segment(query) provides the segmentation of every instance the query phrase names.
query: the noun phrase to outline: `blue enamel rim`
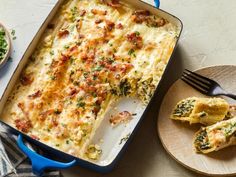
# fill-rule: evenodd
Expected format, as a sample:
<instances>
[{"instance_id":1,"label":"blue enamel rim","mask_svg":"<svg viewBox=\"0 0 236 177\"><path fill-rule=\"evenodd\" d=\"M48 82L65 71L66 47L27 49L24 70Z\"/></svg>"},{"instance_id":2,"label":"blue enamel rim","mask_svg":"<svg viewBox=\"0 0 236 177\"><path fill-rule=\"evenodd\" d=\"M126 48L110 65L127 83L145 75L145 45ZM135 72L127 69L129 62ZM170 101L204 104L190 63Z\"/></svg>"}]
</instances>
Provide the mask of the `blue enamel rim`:
<instances>
[{"instance_id":1,"label":"blue enamel rim","mask_svg":"<svg viewBox=\"0 0 236 177\"><path fill-rule=\"evenodd\" d=\"M78 164L79 165L83 167L87 168L100 172L107 172L112 170L118 160L119 159L129 143L138 127L139 126L141 121L145 115L148 109L153 101L153 98L152 98L145 110L144 113L135 127L129 139L125 144L114 160L108 165L106 166L100 166L96 164L84 160L65 153L61 151L57 150L38 141L33 139L30 137L20 132L6 123L2 122L4 124L8 127L11 132L18 135L17 144L18 146L29 158L31 160L33 173L37 175L38 176L42 176L44 170L49 168L58 169L62 169L71 167ZM23 139L23 138L28 141L34 144L39 146L43 150L52 154L61 159L65 159L66 160L70 162L60 162L44 157L41 155L32 150L24 144ZM157 8L159 8L160 4L160 0L154 0L155 6ZM158 83L158 86L153 97L156 96L159 85ZM168 66L170 62L168 62L167 66L168 68ZM181 29L180 33L181 35L182 27ZM166 69L163 74L164 75L166 71ZM163 77L162 77L160 82L162 81ZM179 20L181 24L183 23ZM178 40L176 43L177 44ZM176 44L175 47L176 49Z\"/></svg>"},{"instance_id":2,"label":"blue enamel rim","mask_svg":"<svg viewBox=\"0 0 236 177\"><path fill-rule=\"evenodd\" d=\"M160 6L160 1L158 0L154 0L155 5L158 9Z\"/></svg>"}]
</instances>

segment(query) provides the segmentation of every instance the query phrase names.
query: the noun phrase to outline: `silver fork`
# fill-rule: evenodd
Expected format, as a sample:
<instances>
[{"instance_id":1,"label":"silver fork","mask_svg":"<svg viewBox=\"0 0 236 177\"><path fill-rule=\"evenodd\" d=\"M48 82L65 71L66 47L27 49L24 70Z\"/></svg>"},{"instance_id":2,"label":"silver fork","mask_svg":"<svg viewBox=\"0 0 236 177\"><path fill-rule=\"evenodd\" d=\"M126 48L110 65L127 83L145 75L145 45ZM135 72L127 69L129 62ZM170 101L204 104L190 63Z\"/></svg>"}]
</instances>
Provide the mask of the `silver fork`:
<instances>
[{"instance_id":1,"label":"silver fork","mask_svg":"<svg viewBox=\"0 0 236 177\"><path fill-rule=\"evenodd\" d=\"M231 98L236 100L236 95L229 93L222 88L217 82L213 80L198 74L190 71L191 70L185 69L182 75L181 79L188 84L203 94L210 96L214 96L223 95Z\"/></svg>"}]
</instances>

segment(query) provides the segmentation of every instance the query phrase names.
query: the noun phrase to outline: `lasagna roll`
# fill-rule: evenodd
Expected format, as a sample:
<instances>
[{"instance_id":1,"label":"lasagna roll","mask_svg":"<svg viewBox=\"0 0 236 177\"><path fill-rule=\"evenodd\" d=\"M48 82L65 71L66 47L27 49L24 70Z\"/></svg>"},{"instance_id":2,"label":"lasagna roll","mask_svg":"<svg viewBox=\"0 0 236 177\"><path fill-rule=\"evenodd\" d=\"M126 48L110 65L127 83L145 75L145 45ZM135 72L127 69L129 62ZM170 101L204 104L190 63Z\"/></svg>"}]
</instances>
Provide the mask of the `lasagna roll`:
<instances>
[{"instance_id":1,"label":"lasagna roll","mask_svg":"<svg viewBox=\"0 0 236 177\"><path fill-rule=\"evenodd\" d=\"M195 134L194 141L194 148L196 152L205 154L210 152L217 151L228 146L235 145L236 143L236 116L231 119L222 121L210 126L204 127L203 127Z\"/></svg>"},{"instance_id":2,"label":"lasagna roll","mask_svg":"<svg viewBox=\"0 0 236 177\"><path fill-rule=\"evenodd\" d=\"M195 123L200 123L206 125L211 125L224 119L229 117L229 111L230 107L229 105L224 99L220 98L205 98L189 97L177 103L171 115L171 119L179 120L184 121L188 121L190 124Z\"/></svg>"}]
</instances>

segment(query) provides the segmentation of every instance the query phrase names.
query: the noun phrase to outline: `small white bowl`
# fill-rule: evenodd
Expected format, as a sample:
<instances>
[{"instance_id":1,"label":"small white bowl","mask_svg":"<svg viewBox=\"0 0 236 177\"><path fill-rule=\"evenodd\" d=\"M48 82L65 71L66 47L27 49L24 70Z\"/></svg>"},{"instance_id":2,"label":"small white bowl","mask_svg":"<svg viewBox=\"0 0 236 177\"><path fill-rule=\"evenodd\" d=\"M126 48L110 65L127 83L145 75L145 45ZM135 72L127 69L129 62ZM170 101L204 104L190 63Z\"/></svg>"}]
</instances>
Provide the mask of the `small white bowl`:
<instances>
[{"instance_id":1,"label":"small white bowl","mask_svg":"<svg viewBox=\"0 0 236 177\"><path fill-rule=\"evenodd\" d=\"M11 48L11 40L10 35L6 28L0 23L0 28L4 28L3 29L5 32L5 36L7 44L8 44L7 51L4 57L0 62L0 68L5 64L10 56Z\"/></svg>"}]
</instances>

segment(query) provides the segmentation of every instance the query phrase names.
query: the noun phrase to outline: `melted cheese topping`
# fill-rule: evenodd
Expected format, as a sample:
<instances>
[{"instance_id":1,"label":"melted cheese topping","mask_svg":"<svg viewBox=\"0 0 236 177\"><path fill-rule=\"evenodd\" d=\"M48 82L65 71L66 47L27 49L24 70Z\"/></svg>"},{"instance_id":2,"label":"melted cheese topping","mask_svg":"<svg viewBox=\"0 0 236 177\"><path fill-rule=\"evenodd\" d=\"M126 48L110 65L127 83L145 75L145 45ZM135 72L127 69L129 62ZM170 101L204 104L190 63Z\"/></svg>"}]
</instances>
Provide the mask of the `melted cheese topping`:
<instances>
[{"instance_id":1,"label":"melted cheese topping","mask_svg":"<svg viewBox=\"0 0 236 177\"><path fill-rule=\"evenodd\" d=\"M87 148L94 131L98 127L99 123L108 107L111 102L122 96L136 96L142 100L144 104L148 103L161 77L175 45L179 29L168 21L160 17L152 15L149 11L141 10L136 10L130 5L115 1L101 2L97 0L73 0L65 4L51 25L49 25L44 37L28 63L7 102L2 115L3 120L17 129L46 144L60 150L78 157L84 157L88 153ZM93 159L96 159L93 154Z\"/></svg>"}]
</instances>

